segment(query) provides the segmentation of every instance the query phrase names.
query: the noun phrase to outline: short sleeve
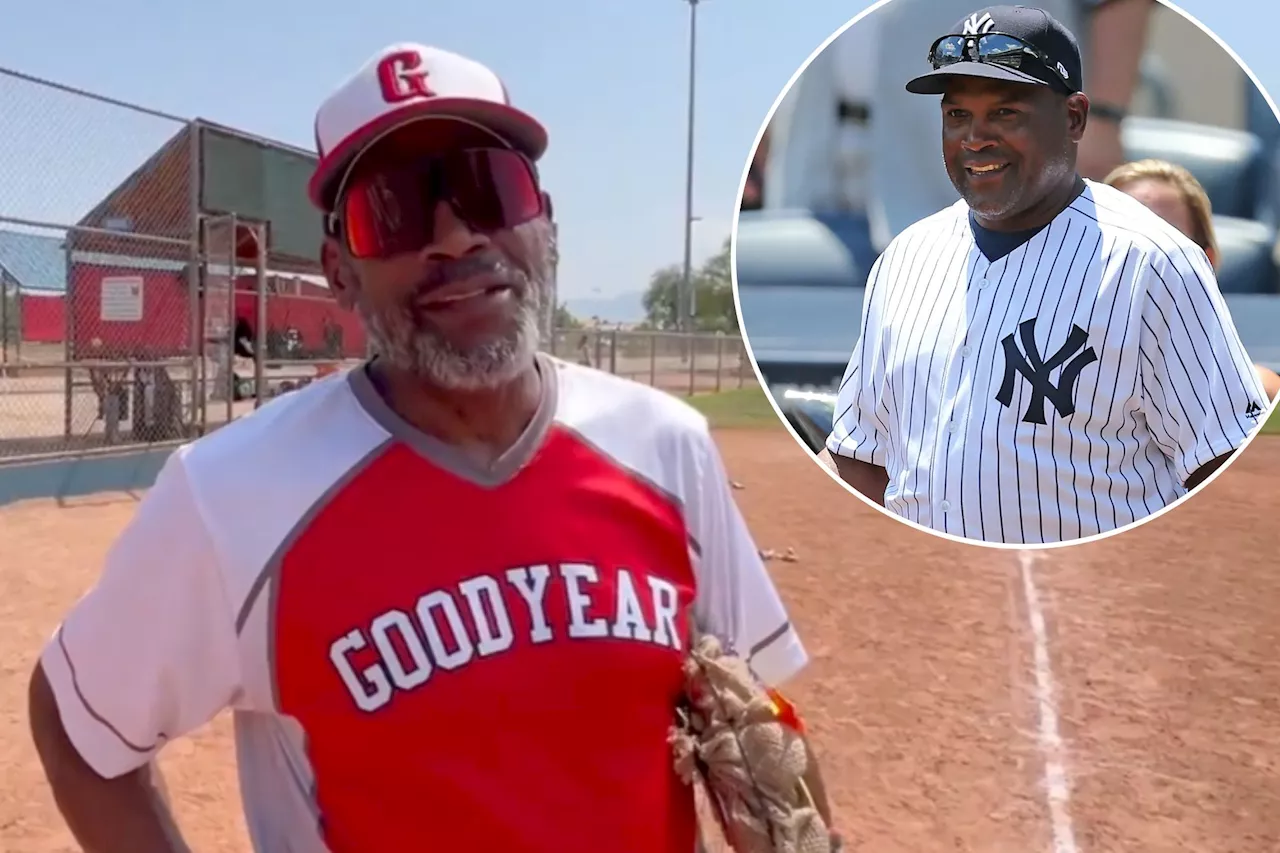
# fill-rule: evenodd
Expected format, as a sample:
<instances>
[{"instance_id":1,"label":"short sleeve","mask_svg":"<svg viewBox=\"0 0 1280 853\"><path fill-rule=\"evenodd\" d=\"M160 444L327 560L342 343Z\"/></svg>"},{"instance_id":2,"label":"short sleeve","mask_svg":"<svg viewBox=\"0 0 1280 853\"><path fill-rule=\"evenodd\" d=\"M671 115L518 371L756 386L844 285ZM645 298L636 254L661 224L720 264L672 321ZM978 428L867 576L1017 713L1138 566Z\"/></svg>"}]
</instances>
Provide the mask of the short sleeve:
<instances>
[{"instance_id":1,"label":"short sleeve","mask_svg":"<svg viewBox=\"0 0 1280 853\"><path fill-rule=\"evenodd\" d=\"M833 415L832 430L826 442L827 449L833 456L842 456L882 467L887 467L888 428L883 416L885 411L879 398L879 389L884 388L884 363L880 355L880 322L876 297L877 287L884 259L883 254L872 267L864 299L861 330L839 387Z\"/></svg>"},{"instance_id":2,"label":"short sleeve","mask_svg":"<svg viewBox=\"0 0 1280 853\"><path fill-rule=\"evenodd\" d=\"M217 558L198 511L179 451L171 455L130 522L109 550L102 573L94 586L74 605L43 650L40 659L69 738L86 762L104 778L115 778L147 764L166 742L196 730L229 705L241 682L234 618L219 575Z\"/></svg>"},{"instance_id":3,"label":"short sleeve","mask_svg":"<svg viewBox=\"0 0 1280 853\"><path fill-rule=\"evenodd\" d=\"M1268 404L1262 385L1244 348L1205 253L1193 244L1181 244L1167 249L1155 248L1148 258L1146 296L1142 307L1139 363L1143 413L1157 445L1170 457L1183 484L1202 465L1239 447L1260 422Z\"/></svg>"},{"instance_id":4,"label":"short sleeve","mask_svg":"<svg viewBox=\"0 0 1280 853\"><path fill-rule=\"evenodd\" d=\"M731 493L728 477L717 449L709 433L696 438L690 455L692 484L686 507L686 518L691 539L690 546L699 583L694 605L694 619L702 631L714 636L735 653L745 657L757 677L766 685L778 687L807 665L807 654Z\"/></svg>"}]
</instances>

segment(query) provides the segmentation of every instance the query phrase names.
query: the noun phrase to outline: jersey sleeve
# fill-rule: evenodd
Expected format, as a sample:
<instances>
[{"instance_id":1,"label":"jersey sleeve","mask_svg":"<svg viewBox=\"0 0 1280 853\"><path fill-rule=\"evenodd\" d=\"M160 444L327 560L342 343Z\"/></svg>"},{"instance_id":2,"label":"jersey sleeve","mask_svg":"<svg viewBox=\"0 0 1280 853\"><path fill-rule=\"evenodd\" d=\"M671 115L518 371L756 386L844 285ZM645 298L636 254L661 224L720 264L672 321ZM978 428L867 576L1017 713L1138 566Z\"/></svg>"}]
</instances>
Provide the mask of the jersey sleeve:
<instances>
[{"instance_id":1,"label":"jersey sleeve","mask_svg":"<svg viewBox=\"0 0 1280 853\"><path fill-rule=\"evenodd\" d=\"M166 742L199 728L230 703L240 686L240 670L234 618L219 575L217 557L196 505L179 451L171 455L132 519L108 551L103 571L94 586L73 606L42 651L40 662L53 691L65 731L84 760L102 777L115 778L148 763Z\"/></svg>"},{"instance_id":2,"label":"jersey sleeve","mask_svg":"<svg viewBox=\"0 0 1280 853\"><path fill-rule=\"evenodd\" d=\"M884 259L883 254L872 267L865 294L861 330L837 393L832 428L825 445L832 456L842 456L887 468L888 428L884 416L888 412L880 405L879 392L885 385L884 362L880 357L880 321L875 297Z\"/></svg>"},{"instance_id":3,"label":"jersey sleeve","mask_svg":"<svg viewBox=\"0 0 1280 853\"><path fill-rule=\"evenodd\" d=\"M1183 484L1202 465L1239 447L1258 424L1268 405L1264 390L1241 341L1205 253L1191 243L1165 249L1156 248L1148 259L1146 296L1141 312L1139 367L1143 412L1155 441L1172 461Z\"/></svg>"},{"instance_id":4,"label":"jersey sleeve","mask_svg":"<svg viewBox=\"0 0 1280 853\"><path fill-rule=\"evenodd\" d=\"M776 688L796 674L808 661L807 654L731 493L727 472L712 438L704 433L695 441L692 449L690 497L685 510L698 586L692 615L702 631L717 637L726 648L747 659L758 680Z\"/></svg>"}]
</instances>

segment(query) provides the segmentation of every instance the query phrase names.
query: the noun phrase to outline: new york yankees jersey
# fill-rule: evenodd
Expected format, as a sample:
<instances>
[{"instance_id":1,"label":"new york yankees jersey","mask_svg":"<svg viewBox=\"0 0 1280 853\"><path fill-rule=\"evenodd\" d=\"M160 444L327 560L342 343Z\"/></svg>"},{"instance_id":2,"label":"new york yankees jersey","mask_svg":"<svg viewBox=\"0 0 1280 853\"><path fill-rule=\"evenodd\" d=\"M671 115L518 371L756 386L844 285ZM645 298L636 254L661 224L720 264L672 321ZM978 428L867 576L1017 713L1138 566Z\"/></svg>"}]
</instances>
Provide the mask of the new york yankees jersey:
<instances>
[{"instance_id":1,"label":"new york yankees jersey","mask_svg":"<svg viewBox=\"0 0 1280 853\"><path fill-rule=\"evenodd\" d=\"M1264 415L1267 399L1240 341L1204 252L1139 202L1108 186L1086 181L1085 191L1048 225L1005 254L990 259L980 247L964 200L913 225L891 242L869 273L861 332L840 387L828 450L885 468L890 476L884 503L889 511L934 530L986 542L1027 544L1065 541L1115 529L1146 517L1185 494L1185 482L1201 465L1240 446Z\"/></svg>"}]
</instances>

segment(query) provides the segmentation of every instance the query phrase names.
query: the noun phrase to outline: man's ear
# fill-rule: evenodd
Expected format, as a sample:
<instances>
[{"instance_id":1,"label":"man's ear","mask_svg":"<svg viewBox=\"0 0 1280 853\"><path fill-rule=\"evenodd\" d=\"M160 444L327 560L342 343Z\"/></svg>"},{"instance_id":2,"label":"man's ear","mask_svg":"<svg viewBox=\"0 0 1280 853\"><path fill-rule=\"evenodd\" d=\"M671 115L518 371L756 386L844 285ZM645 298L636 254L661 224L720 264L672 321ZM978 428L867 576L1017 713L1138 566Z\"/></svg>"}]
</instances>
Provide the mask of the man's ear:
<instances>
[{"instance_id":1,"label":"man's ear","mask_svg":"<svg viewBox=\"0 0 1280 853\"><path fill-rule=\"evenodd\" d=\"M342 251L336 237L325 236L322 243L320 260L326 280L340 306L349 310L354 307L356 292L356 274L349 260Z\"/></svg>"},{"instance_id":2,"label":"man's ear","mask_svg":"<svg viewBox=\"0 0 1280 853\"><path fill-rule=\"evenodd\" d=\"M1066 107L1068 116L1068 135L1073 141L1078 142L1083 138L1087 126L1090 103L1087 95L1081 92L1070 95L1066 100Z\"/></svg>"}]
</instances>

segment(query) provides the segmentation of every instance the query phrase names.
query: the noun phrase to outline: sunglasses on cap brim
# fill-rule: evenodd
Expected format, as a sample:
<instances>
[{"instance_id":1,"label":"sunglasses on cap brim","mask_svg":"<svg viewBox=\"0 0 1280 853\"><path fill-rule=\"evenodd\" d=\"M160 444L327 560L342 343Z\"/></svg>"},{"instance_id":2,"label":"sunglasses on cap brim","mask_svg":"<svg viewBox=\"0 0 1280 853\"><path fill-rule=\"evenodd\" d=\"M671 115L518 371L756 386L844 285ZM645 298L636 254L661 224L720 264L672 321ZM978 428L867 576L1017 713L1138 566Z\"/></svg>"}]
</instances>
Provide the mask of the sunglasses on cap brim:
<instances>
[{"instance_id":1,"label":"sunglasses on cap brim","mask_svg":"<svg viewBox=\"0 0 1280 853\"><path fill-rule=\"evenodd\" d=\"M930 49L928 60L935 70L967 61L972 61L1004 67L1030 74L1045 82L1056 81L1063 90L1076 91L1063 74L1057 70L1059 64L1044 52L1015 36L996 32L977 35L947 35L937 39Z\"/></svg>"},{"instance_id":2,"label":"sunglasses on cap brim","mask_svg":"<svg viewBox=\"0 0 1280 853\"><path fill-rule=\"evenodd\" d=\"M330 234L341 239L351 256L360 259L381 259L419 251L434 242L437 210L441 202L449 205L455 217L476 233L490 233L516 227L549 212L549 198L542 192L533 164L520 152L500 147L473 147L371 170L351 177L339 197L327 223Z\"/></svg>"}]
</instances>

